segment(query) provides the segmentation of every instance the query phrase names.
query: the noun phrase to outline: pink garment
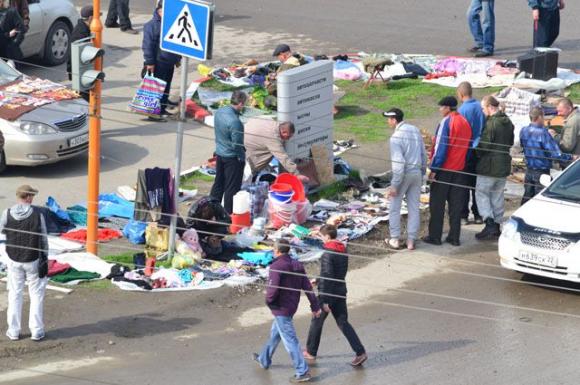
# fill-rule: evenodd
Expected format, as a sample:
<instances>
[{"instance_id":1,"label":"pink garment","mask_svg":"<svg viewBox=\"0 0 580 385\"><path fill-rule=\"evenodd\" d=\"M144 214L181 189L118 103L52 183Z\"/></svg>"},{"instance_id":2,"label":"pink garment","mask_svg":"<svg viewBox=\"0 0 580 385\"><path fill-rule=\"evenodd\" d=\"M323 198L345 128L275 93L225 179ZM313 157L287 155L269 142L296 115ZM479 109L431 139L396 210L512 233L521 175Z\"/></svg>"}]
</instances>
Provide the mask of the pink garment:
<instances>
[{"instance_id":1,"label":"pink garment","mask_svg":"<svg viewBox=\"0 0 580 385\"><path fill-rule=\"evenodd\" d=\"M59 274L64 273L70 269L71 267L69 264L65 263L59 263L58 261L54 260L48 260L48 276L51 277Z\"/></svg>"},{"instance_id":2,"label":"pink garment","mask_svg":"<svg viewBox=\"0 0 580 385\"><path fill-rule=\"evenodd\" d=\"M184 232L182 237L182 241L186 243L193 252L200 252L201 254L202 250L201 247L199 243L199 237L197 231L194 229L189 229Z\"/></svg>"}]
</instances>

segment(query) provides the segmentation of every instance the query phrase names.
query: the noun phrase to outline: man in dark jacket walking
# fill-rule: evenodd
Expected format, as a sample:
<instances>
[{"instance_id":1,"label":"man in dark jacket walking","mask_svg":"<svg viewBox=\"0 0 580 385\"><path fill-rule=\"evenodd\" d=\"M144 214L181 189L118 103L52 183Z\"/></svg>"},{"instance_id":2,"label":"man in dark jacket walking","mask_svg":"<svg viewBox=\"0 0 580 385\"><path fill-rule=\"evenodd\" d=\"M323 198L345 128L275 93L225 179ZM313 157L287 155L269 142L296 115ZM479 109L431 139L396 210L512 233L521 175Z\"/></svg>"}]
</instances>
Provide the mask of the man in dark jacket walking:
<instances>
[{"instance_id":1,"label":"man in dark jacket walking","mask_svg":"<svg viewBox=\"0 0 580 385\"><path fill-rule=\"evenodd\" d=\"M7 0L0 0L0 57L7 59L12 59L17 61L22 59L22 52L19 46L23 40L26 31L26 27L16 8L10 7L10 2Z\"/></svg>"},{"instance_id":2,"label":"man in dark jacket walking","mask_svg":"<svg viewBox=\"0 0 580 385\"><path fill-rule=\"evenodd\" d=\"M70 41L73 42L90 37L91 36L90 25L92 21L93 17L93 5L88 5L83 7L82 6L80 13L81 17L78 21L72 32ZM69 80L72 80L72 63L71 54L69 50L69 56L67 62L67 71ZM83 98L88 102L90 93L85 91L80 93Z\"/></svg>"},{"instance_id":3,"label":"man in dark jacket walking","mask_svg":"<svg viewBox=\"0 0 580 385\"><path fill-rule=\"evenodd\" d=\"M303 356L293 323L293 317L298 307L300 299L300 292L304 291L309 300L312 313L315 318L320 317L321 310L310 282L306 275L304 267L299 261L293 259L289 256L290 248L289 241L281 240L276 243L274 252L277 259L270 265L268 286L266 293L266 304L270 309L274 317L269 340L264 346L260 354L254 353L253 358L263 369L267 369L271 366L273 354L281 340L292 359L296 373L289 381L293 382L305 382L310 381L309 367Z\"/></svg>"},{"instance_id":4,"label":"man in dark jacket walking","mask_svg":"<svg viewBox=\"0 0 580 385\"><path fill-rule=\"evenodd\" d=\"M152 19L145 24L143 28L143 37L142 48L144 56L144 65L147 73L152 73L155 77L165 81L166 85L161 101L161 119L151 118L149 120L163 120L162 118L166 113L166 109L169 103L168 99L175 67L180 65L180 56L160 49L160 39L161 23L163 10L162 5L162 1L160 0L157 5Z\"/></svg>"},{"instance_id":5,"label":"man in dark jacket walking","mask_svg":"<svg viewBox=\"0 0 580 385\"><path fill-rule=\"evenodd\" d=\"M319 230L324 242L324 249L328 250L322 255L320 277L318 284L319 302L323 310L321 317L312 319L308 336L307 347L303 357L312 360L316 359L324 323L329 313L331 312L339 328L349 343L356 355L354 359L350 364L354 366L360 366L366 361L367 357L365 349L355 331L348 321L346 298L347 291L345 279L348 268L348 257L346 253L346 245L336 240L337 230L335 226L325 225Z\"/></svg>"},{"instance_id":6,"label":"man in dark jacket walking","mask_svg":"<svg viewBox=\"0 0 580 385\"><path fill-rule=\"evenodd\" d=\"M225 211L229 214L232 214L233 204L233 197L241 188L243 178L245 163L244 132L244 127L239 116L244 107L247 97L242 91L237 90L233 92L230 101L230 105L222 107L216 112L214 122L215 139L216 147L215 153L217 157L216 172L216 178L211 190L211 197L220 202L223 198Z\"/></svg>"},{"instance_id":7,"label":"man in dark jacket walking","mask_svg":"<svg viewBox=\"0 0 580 385\"><path fill-rule=\"evenodd\" d=\"M476 190L476 196L478 208L485 222L484 230L474 236L480 240L497 238L500 234L500 224L503 218L505 201L504 194L506 179L511 173L511 162L510 149L514 142L514 127L508 116L499 110L499 101L492 96L487 96L482 99L481 105L487 121L476 150L477 163L476 168L477 175Z\"/></svg>"},{"instance_id":8,"label":"man in dark jacket walking","mask_svg":"<svg viewBox=\"0 0 580 385\"><path fill-rule=\"evenodd\" d=\"M105 24L106 27L111 28L120 28L124 32L132 34L137 34L138 32L132 28L132 24L129 15L129 0L110 0L108 12Z\"/></svg>"},{"instance_id":9,"label":"man in dark jacket walking","mask_svg":"<svg viewBox=\"0 0 580 385\"><path fill-rule=\"evenodd\" d=\"M17 204L4 211L0 219L0 233L6 234L6 252L9 258L8 263L8 308L7 312L8 328L6 335L12 341L20 339L21 323L21 317L24 286L27 281L30 300L29 326L32 341L41 341L45 335L43 319L43 305L46 286L48 269L47 258L48 249L46 220L43 215L32 206L33 198L39 191L26 184L17 188L16 195L18 200Z\"/></svg>"}]
</instances>

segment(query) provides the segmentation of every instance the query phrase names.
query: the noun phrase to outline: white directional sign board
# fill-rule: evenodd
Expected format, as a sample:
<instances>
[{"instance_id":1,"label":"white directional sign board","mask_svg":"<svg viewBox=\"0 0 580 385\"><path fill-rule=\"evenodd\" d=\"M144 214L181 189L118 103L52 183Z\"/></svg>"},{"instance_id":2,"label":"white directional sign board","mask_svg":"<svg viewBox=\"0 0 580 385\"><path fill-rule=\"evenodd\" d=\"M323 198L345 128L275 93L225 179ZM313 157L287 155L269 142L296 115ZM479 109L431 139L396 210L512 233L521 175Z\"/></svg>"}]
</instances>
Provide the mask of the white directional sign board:
<instances>
[{"instance_id":1,"label":"white directional sign board","mask_svg":"<svg viewBox=\"0 0 580 385\"><path fill-rule=\"evenodd\" d=\"M314 144L323 143L332 154L333 130L333 61L324 60L311 63L280 73L277 78L278 122L289 121L294 123L296 131L293 137L286 145L286 150L292 158L310 158L310 147Z\"/></svg>"},{"instance_id":2,"label":"white directional sign board","mask_svg":"<svg viewBox=\"0 0 580 385\"><path fill-rule=\"evenodd\" d=\"M160 41L162 50L203 61L211 58L213 35L213 6L205 2L192 0L165 0L163 4L163 11Z\"/></svg>"}]
</instances>

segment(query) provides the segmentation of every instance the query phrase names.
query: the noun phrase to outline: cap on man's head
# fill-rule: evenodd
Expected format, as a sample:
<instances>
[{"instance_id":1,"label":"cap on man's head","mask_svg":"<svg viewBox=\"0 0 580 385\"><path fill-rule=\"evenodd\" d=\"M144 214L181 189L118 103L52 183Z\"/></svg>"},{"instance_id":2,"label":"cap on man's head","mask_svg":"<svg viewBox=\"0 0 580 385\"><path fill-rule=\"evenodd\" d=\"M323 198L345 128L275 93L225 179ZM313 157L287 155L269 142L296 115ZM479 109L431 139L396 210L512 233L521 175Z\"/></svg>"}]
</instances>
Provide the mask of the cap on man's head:
<instances>
[{"instance_id":1,"label":"cap on man's head","mask_svg":"<svg viewBox=\"0 0 580 385\"><path fill-rule=\"evenodd\" d=\"M276 57L282 53L288 52L291 51L290 47L286 44L279 44L275 49L273 53L273 56Z\"/></svg>"},{"instance_id":2,"label":"cap on man's head","mask_svg":"<svg viewBox=\"0 0 580 385\"><path fill-rule=\"evenodd\" d=\"M33 188L29 185L22 185L17 188L16 192L16 196L19 197L24 197L30 195L34 195L38 194L38 190Z\"/></svg>"},{"instance_id":3,"label":"cap on man's head","mask_svg":"<svg viewBox=\"0 0 580 385\"><path fill-rule=\"evenodd\" d=\"M94 10L92 5L87 5L83 7L82 7L80 11L81 18L86 19L93 16L94 14Z\"/></svg>"},{"instance_id":4,"label":"cap on man's head","mask_svg":"<svg viewBox=\"0 0 580 385\"><path fill-rule=\"evenodd\" d=\"M447 96L443 98L438 102L439 107L440 106L445 106L449 107L453 109L457 107L458 103L457 99L455 97L451 96Z\"/></svg>"},{"instance_id":5,"label":"cap on man's head","mask_svg":"<svg viewBox=\"0 0 580 385\"><path fill-rule=\"evenodd\" d=\"M403 111L397 108L392 108L385 112L383 112L383 116L387 117L388 118L394 118L399 122L403 120L404 115Z\"/></svg>"}]
</instances>

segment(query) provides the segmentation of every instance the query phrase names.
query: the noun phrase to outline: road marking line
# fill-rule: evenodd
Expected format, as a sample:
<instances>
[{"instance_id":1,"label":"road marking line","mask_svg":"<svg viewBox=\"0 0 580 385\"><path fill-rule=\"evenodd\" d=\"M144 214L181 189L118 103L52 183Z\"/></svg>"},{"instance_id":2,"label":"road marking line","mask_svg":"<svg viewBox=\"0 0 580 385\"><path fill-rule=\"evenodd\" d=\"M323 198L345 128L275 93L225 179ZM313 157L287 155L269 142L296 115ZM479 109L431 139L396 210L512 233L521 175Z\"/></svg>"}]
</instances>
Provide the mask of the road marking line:
<instances>
[{"instance_id":1,"label":"road marking line","mask_svg":"<svg viewBox=\"0 0 580 385\"><path fill-rule=\"evenodd\" d=\"M73 360L59 361L40 365L28 368L15 370L13 371L0 374L0 383L10 383L14 381L31 378L44 376L60 372L64 372L86 367L95 365L104 361L112 361L113 357L101 357L97 358L92 358L77 360Z\"/></svg>"}]
</instances>

